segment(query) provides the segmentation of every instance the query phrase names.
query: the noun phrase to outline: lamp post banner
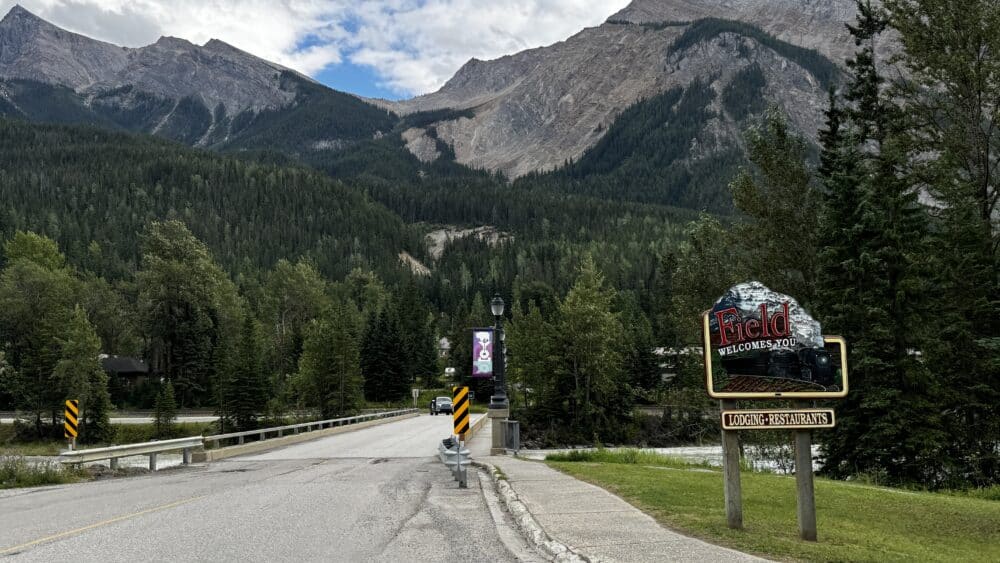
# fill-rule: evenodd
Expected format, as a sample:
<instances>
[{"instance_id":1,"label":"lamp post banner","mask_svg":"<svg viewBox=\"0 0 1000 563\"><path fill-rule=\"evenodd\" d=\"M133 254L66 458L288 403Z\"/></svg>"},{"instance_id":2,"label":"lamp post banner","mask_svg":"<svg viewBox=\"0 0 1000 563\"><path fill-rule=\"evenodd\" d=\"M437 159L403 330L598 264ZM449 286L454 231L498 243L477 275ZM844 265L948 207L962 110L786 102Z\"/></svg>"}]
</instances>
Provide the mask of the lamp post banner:
<instances>
[{"instance_id":1,"label":"lamp post banner","mask_svg":"<svg viewBox=\"0 0 1000 563\"><path fill-rule=\"evenodd\" d=\"M473 354L472 377L477 378L489 378L493 377L494 337L495 332L493 328L478 328L473 330Z\"/></svg>"}]
</instances>

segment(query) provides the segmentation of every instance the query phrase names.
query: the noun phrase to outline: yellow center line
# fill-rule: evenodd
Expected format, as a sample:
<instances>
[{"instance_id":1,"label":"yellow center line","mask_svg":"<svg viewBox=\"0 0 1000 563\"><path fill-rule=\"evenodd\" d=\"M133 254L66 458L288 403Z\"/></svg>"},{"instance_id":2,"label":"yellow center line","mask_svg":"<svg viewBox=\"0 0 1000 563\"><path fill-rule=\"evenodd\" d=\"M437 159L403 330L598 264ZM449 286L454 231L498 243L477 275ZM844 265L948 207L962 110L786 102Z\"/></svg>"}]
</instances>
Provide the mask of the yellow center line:
<instances>
[{"instance_id":1,"label":"yellow center line","mask_svg":"<svg viewBox=\"0 0 1000 563\"><path fill-rule=\"evenodd\" d=\"M146 509L133 513L120 516L75 529L40 538L29 542L5 548L0 549L0 555L7 555L21 551L27 548L41 544L50 542L122 521L159 511L175 507L203 498L208 495L201 495Z\"/></svg>"}]
</instances>

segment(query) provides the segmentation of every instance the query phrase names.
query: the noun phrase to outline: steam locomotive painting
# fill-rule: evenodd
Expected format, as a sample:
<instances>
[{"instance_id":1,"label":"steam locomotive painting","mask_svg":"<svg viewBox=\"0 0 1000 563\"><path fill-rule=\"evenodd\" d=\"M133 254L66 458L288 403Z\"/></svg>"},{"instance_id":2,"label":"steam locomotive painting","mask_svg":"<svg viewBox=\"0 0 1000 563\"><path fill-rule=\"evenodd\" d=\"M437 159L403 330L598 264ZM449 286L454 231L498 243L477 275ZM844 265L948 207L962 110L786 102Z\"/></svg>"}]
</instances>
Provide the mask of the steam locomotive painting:
<instances>
[{"instance_id":1,"label":"steam locomotive painting","mask_svg":"<svg viewBox=\"0 0 1000 563\"><path fill-rule=\"evenodd\" d=\"M800 381L820 386L824 389L837 390L837 367L832 353L828 349L802 348L798 350L775 349L763 354L756 354L745 357L727 357L721 360L722 367L730 377L740 376L767 377Z\"/></svg>"}]
</instances>

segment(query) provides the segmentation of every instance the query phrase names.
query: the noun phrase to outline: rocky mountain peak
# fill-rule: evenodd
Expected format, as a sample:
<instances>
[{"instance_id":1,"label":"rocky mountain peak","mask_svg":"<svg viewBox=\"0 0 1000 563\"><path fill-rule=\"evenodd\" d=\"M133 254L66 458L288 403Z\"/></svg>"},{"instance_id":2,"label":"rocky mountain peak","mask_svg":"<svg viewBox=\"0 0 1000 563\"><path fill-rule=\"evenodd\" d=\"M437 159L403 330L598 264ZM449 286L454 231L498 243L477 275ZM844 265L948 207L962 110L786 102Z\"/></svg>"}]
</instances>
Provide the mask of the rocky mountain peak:
<instances>
[{"instance_id":1,"label":"rocky mountain peak","mask_svg":"<svg viewBox=\"0 0 1000 563\"><path fill-rule=\"evenodd\" d=\"M15 4L8 12L2 20L0 20L0 24L5 24L17 21L26 21L44 24L48 23L20 5L21 4Z\"/></svg>"},{"instance_id":2,"label":"rocky mountain peak","mask_svg":"<svg viewBox=\"0 0 1000 563\"><path fill-rule=\"evenodd\" d=\"M46 21L17 4L7 14L0 23L0 77L18 78L58 84L76 88L83 87L105 79L124 67L126 54L125 49L64 30Z\"/></svg>"},{"instance_id":3,"label":"rocky mountain peak","mask_svg":"<svg viewBox=\"0 0 1000 563\"><path fill-rule=\"evenodd\" d=\"M288 106L296 94L284 89L280 76L287 69L254 56L216 39L201 46L179 37L163 36L151 45L139 48L126 48L99 41L59 28L19 6L14 6L0 23L0 78L29 80L68 87L86 95L98 95L127 85L168 100L191 98L200 99L211 113L221 104L231 116L246 110L257 110Z\"/></svg>"},{"instance_id":4,"label":"rocky mountain peak","mask_svg":"<svg viewBox=\"0 0 1000 563\"><path fill-rule=\"evenodd\" d=\"M853 52L853 45L850 41L844 23L852 21L856 12L855 0L633 0L628 6L610 17L608 22L628 22L638 24L669 22L687 22L710 17L740 21L752 24L782 40L803 47L814 49L835 61L840 63Z\"/></svg>"}]
</instances>

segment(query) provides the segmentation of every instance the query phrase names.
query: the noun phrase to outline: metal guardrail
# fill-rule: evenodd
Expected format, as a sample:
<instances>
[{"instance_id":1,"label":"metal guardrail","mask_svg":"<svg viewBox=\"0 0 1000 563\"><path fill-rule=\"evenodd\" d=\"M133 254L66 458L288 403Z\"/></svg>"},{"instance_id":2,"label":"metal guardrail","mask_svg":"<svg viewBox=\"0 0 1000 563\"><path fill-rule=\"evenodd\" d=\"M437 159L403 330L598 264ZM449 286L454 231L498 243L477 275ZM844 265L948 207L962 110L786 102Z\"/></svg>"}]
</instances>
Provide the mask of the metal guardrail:
<instances>
[{"instance_id":1,"label":"metal guardrail","mask_svg":"<svg viewBox=\"0 0 1000 563\"><path fill-rule=\"evenodd\" d=\"M456 481L459 481L459 488L467 488L467 471L466 467L471 464L470 451L464 447L464 443L460 443L451 436L441 441L438 447L438 452L439 458L444 464L450 468Z\"/></svg>"},{"instance_id":2,"label":"metal guardrail","mask_svg":"<svg viewBox=\"0 0 1000 563\"><path fill-rule=\"evenodd\" d=\"M235 440L237 445L245 443L247 437L257 436L259 442L268 439L269 434L273 438L283 437L287 433L295 434L339 426L398 416L420 411L418 409L406 409L348 417L288 425L279 427L273 427L233 433L205 436L204 440L206 445L210 443L216 448L221 441Z\"/></svg>"},{"instance_id":3,"label":"metal guardrail","mask_svg":"<svg viewBox=\"0 0 1000 563\"><path fill-rule=\"evenodd\" d=\"M208 436L196 436L177 439L145 442L141 443L61 452L59 462L65 464L81 464L95 461L110 460L110 469L117 469L119 458L143 455L149 455L149 469L154 472L157 467L157 454L166 452L183 450L183 464L191 463L193 449L202 449L207 442L216 445L221 441L234 439L243 444L246 436L258 436L260 440L265 440L270 433L280 437L289 432L298 434L303 431L349 425L367 421L398 416L418 411L418 409L404 409L400 410L290 425L242 432Z\"/></svg>"},{"instance_id":4,"label":"metal guardrail","mask_svg":"<svg viewBox=\"0 0 1000 563\"><path fill-rule=\"evenodd\" d=\"M191 461L191 453L194 448L201 448L203 444L203 436L196 436L192 437L140 443L89 449L60 452L59 462L65 464L78 464L96 461L110 460L111 469L118 469L118 458L142 455L149 455L149 469L154 472L157 467L157 454L165 452L183 450L183 463L188 465Z\"/></svg>"}]
</instances>

